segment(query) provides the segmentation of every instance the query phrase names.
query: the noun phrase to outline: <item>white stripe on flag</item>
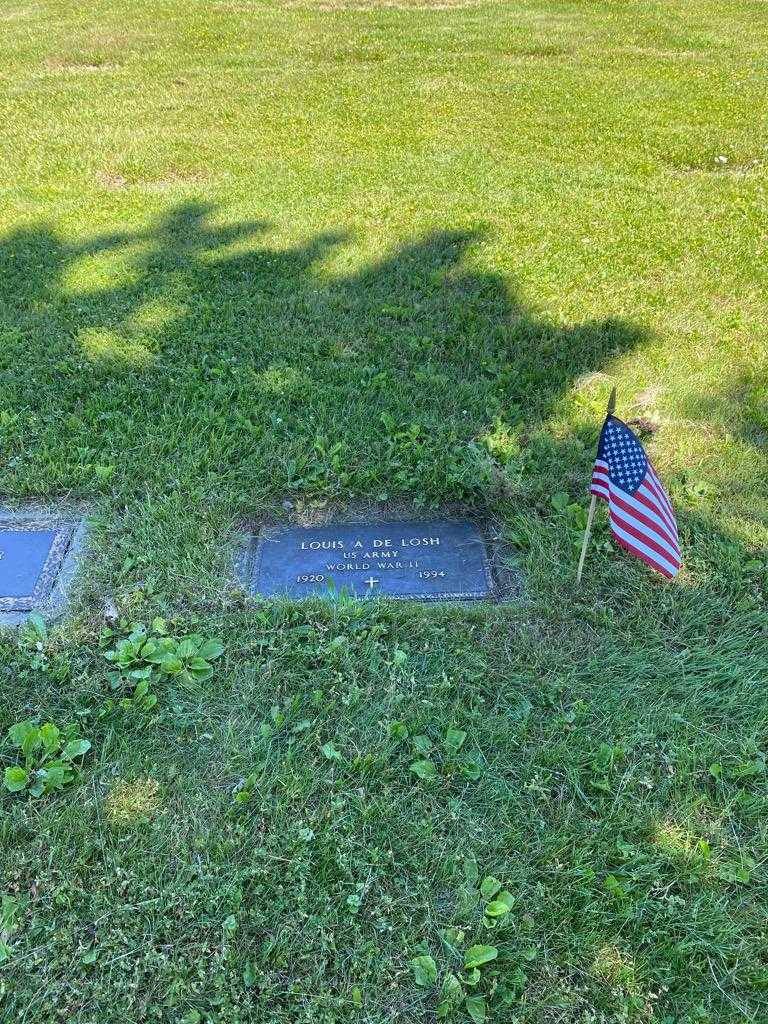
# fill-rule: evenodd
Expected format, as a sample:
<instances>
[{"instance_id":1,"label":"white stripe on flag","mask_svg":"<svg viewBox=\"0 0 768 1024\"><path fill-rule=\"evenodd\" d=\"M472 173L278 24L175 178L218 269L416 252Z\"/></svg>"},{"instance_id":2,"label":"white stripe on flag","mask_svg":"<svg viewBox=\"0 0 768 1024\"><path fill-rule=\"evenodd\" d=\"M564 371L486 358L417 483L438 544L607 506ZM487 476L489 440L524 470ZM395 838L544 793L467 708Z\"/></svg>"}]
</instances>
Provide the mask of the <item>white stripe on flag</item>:
<instances>
[{"instance_id":1,"label":"white stripe on flag","mask_svg":"<svg viewBox=\"0 0 768 1024\"><path fill-rule=\"evenodd\" d=\"M664 558L664 553L674 561L679 559L679 549L673 547L657 533L625 513L617 504L613 503L610 507L611 516L626 529L631 527L649 541L654 543L663 550L658 557Z\"/></svg>"},{"instance_id":2,"label":"white stripe on flag","mask_svg":"<svg viewBox=\"0 0 768 1024\"><path fill-rule=\"evenodd\" d=\"M670 500L662 483L649 459L648 462L648 474L654 486L658 490L659 497L671 517L674 518L674 511Z\"/></svg>"},{"instance_id":3,"label":"white stripe on flag","mask_svg":"<svg viewBox=\"0 0 768 1024\"><path fill-rule=\"evenodd\" d=\"M662 504L656 492L646 479L640 486L638 490L647 500L651 502L658 513L667 525L667 528L671 535L677 538L677 531L674 517L670 517L665 508Z\"/></svg>"},{"instance_id":4,"label":"white stripe on flag","mask_svg":"<svg viewBox=\"0 0 768 1024\"><path fill-rule=\"evenodd\" d=\"M662 566L673 576L677 574L678 570L678 566L677 562L672 563L668 561L652 549L620 527L616 522L612 514L611 519L611 525L616 534L645 555L651 563Z\"/></svg>"},{"instance_id":5,"label":"white stripe on flag","mask_svg":"<svg viewBox=\"0 0 768 1024\"><path fill-rule=\"evenodd\" d=\"M653 509L662 519L666 524L666 520L662 511L651 495L641 487L638 491L636 495L638 502L643 505L642 497L653 504ZM665 538L679 551L679 542L676 528L673 526L667 526L663 533ZM650 510L646 513L650 519L654 517Z\"/></svg>"},{"instance_id":6,"label":"white stripe on flag","mask_svg":"<svg viewBox=\"0 0 768 1024\"><path fill-rule=\"evenodd\" d=\"M612 495L614 494L623 500L639 513L645 516L659 526L658 531L669 544L676 544L675 537L670 534L670 530L666 523L661 517L635 498L635 497L611 482L609 485ZM648 527L642 526L644 530L648 531Z\"/></svg>"},{"instance_id":7,"label":"white stripe on flag","mask_svg":"<svg viewBox=\"0 0 768 1024\"><path fill-rule=\"evenodd\" d=\"M670 529L676 531L676 526L675 517L663 488L658 479L650 475L651 471L649 469L649 473L641 486L645 487L654 503L659 506L659 512L665 519L669 523Z\"/></svg>"}]
</instances>

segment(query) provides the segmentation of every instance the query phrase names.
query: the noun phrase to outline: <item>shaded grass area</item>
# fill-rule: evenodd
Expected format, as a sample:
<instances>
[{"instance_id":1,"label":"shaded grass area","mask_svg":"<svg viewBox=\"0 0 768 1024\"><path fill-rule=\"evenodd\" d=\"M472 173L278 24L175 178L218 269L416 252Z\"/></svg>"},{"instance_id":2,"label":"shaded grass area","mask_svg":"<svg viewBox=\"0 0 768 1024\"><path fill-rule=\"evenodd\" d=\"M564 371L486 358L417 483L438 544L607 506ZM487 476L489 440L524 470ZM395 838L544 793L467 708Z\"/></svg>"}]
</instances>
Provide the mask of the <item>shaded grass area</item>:
<instances>
[{"instance_id":1,"label":"shaded grass area","mask_svg":"<svg viewBox=\"0 0 768 1024\"><path fill-rule=\"evenodd\" d=\"M434 232L355 275L322 282L315 268L341 234L324 234L293 250L257 245L261 224L211 227L206 208L189 202L172 208L159 225L131 236L99 238L70 248L49 229L22 231L8 239L4 254L8 328L4 353L8 407L27 411L11 414L5 427L15 495L62 492L81 499L102 491L113 508L122 503L135 524L116 544L129 544L128 573L147 569L166 588L169 574L194 558L191 598L228 524L260 510L274 511L286 495L319 500L371 499L384 503L408 496L422 505L461 501L488 506L516 490L514 478L501 473L498 460L517 460L518 473L556 483L562 472L562 444L578 445L578 437L553 443L543 426L573 378L642 342L643 330L616 319L563 327L527 311L498 275L467 269L464 260L473 232ZM125 251L124 285L71 292L65 284L71 268ZM249 246L242 254L220 256L221 248L241 239Z\"/></svg>"},{"instance_id":2,"label":"shaded grass area","mask_svg":"<svg viewBox=\"0 0 768 1024\"><path fill-rule=\"evenodd\" d=\"M3 906L2 1019L48 1022L433 1021L446 974L462 972L462 947L492 942L500 953L479 982L492 1021L760 1021L766 1017L765 716L767 517L764 207L764 15L759 4L272 4L156 5L105 4L97 13L54 2L4 11L0 245L0 488L10 504L34 498L86 501L94 518L89 566L69 621L43 641L29 633L2 639L0 730L30 716L69 724L94 743L76 787L40 801L3 795L0 840ZM495 516L526 575L526 604L449 609L360 604L256 607L232 586L227 538L240 520L283 516L286 498L297 516L357 502L462 503ZM572 589L579 517L551 500L558 491L583 508L599 422L612 384L619 385L620 412L650 426L645 440L678 508L687 568L670 587L610 547L601 516L582 593ZM227 653L206 685L161 684L154 713L110 707L102 629L165 614L174 633L222 637ZM485 927L479 883L495 875L516 899L499 930ZM417 987L409 961L429 953L439 968L435 989ZM467 733L460 757L445 748L449 728ZM431 782L410 770L424 756L436 766Z\"/></svg>"}]
</instances>

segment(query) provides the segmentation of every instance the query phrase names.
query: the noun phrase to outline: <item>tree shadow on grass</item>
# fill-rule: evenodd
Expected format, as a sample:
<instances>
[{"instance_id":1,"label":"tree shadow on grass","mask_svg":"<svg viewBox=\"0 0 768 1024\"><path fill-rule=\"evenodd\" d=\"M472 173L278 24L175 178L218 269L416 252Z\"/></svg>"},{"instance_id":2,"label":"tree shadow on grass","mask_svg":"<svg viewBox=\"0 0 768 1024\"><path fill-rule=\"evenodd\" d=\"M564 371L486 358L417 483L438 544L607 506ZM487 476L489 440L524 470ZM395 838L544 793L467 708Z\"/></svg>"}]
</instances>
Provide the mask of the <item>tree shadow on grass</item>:
<instances>
[{"instance_id":1,"label":"tree shadow on grass","mask_svg":"<svg viewBox=\"0 0 768 1024\"><path fill-rule=\"evenodd\" d=\"M349 275L331 276L322 263L348 239L343 232L325 232L289 249L268 244L264 222L216 225L212 206L183 202L144 230L102 235L71 245L50 225L17 228L0 243L3 445L7 453L3 491L12 497L104 494L113 508L135 509L125 541L147 565L187 557L234 519L278 508L286 494L345 500L494 503L494 463L479 439L494 429L536 435L574 381L644 342L642 328L616 319L563 327L531 312L500 275L469 268L466 256L481 232L441 231L426 235ZM584 457L553 442L537 455L536 472L564 474Z\"/></svg>"},{"instance_id":2,"label":"tree shadow on grass","mask_svg":"<svg viewBox=\"0 0 768 1024\"><path fill-rule=\"evenodd\" d=\"M16 231L0 242L0 432L5 492L19 497L69 494L102 501L115 530L103 561L112 581L156 575L175 599L201 590L200 573L229 520L274 506L288 493L345 499L351 496L493 503L495 486L488 456L476 440L499 420L531 437L542 431L575 380L644 342L642 330L612 320L564 328L530 312L501 277L469 269L466 256L478 234L444 231L420 239L352 275L328 277L321 264L345 237L326 233L288 250L265 243L265 224L212 227L210 208L189 204L175 208L147 231L99 236L75 245L47 226ZM595 698L595 732L615 744L615 721L603 709L627 692L637 707L649 703L647 679L680 678L666 703L679 715L694 686L712 698L712 722L733 721L746 702L737 698L738 660L755 659L755 631L712 657L706 648L679 667L668 637L699 649L708 629L712 646L749 625L730 626L723 608L720 634L698 606L655 642L649 617L635 624L644 650L627 643L628 625L604 620L575 660L556 629L505 652L506 633L489 621L486 634L460 633L461 652L431 635L426 624L401 629L404 644L436 645L433 692L463 660L489 691L482 725L508 743L511 718L493 715L493 692L517 701L522 678L533 699L548 672L540 724L555 722L560 736L543 734L545 752L562 740L577 772L586 769L550 702L572 660L582 674L580 717ZM541 841L542 801L524 817L517 738L496 795L488 795L494 772L482 784L490 816L500 861L509 856L509 833L498 826L502 812L531 835L526 884L550 880L552 859ZM583 452L555 440L538 451L531 473L560 479L577 470L585 479L594 435ZM324 637L310 637L306 654L273 631L287 664L281 687L300 686L325 659ZM257 735L264 676L252 671L253 694L235 694L244 734ZM436 872L448 862L415 818L414 835L394 833L404 853L433 858ZM601 915L605 940L644 952L641 926L627 934L618 911ZM188 694L189 721L216 728L226 694L205 702ZM567 928L560 953L567 960L597 932ZM651 761L643 738L635 777L628 771L620 786L644 783ZM530 763L535 780L562 775L561 762ZM551 905L573 911L568 871ZM79 698L78 688L48 681L57 701ZM40 698L20 668L19 702ZM200 769L208 793L209 747L199 745ZM360 675L371 693L379 681L363 658ZM573 875L577 893L590 891L575 857ZM675 723L670 722L657 747L665 758ZM574 621L573 605L562 601L552 612ZM179 890L172 871L164 883L171 903ZM317 937L308 935L309 955L322 964ZM173 719L165 754L177 761ZM201 928L195 904L188 913L193 937ZM347 727L358 744L361 724L356 712ZM659 961L678 970L673 947ZM711 919L726 928L730 905ZM560 798L547 803L550 813L563 816ZM660 906L653 924L666 925L667 908ZM737 964L741 931L728 954ZM183 877L187 850L182 842L178 862ZM616 589L613 571L600 598ZM609 858L597 870L621 871ZM547 664L544 647L562 651ZM703 743L701 764L715 757ZM96 916L86 900L82 919ZM667 589L669 603L684 601ZM596 832L586 819L584 835Z\"/></svg>"}]
</instances>

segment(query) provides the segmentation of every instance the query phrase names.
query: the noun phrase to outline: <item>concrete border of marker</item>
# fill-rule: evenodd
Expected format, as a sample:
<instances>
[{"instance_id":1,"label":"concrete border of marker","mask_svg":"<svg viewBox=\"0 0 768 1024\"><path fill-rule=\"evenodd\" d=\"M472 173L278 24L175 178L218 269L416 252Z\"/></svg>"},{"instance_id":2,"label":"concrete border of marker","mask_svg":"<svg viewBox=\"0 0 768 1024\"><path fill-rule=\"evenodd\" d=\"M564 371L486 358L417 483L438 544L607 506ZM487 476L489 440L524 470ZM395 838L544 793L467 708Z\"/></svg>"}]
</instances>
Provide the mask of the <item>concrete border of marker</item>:
<instances>
[{"instance_id":1,"label":"concrete border of marker","mask_svg":"<svg viewBox=\"0 0 768 1024\"><path fill-rule=\"evenodd\" d=\"M445 519L450 520L468 520L475 526L485 542L488 559L496 590L495 595L481 600L389 597L383 596L378 599L418 604L444 605L497 604L520 603L524 598L523 578L514 549L504 538L502 523L489 512L463 505L452 505L420 510L408 504L388 505L373 503L346 505L329 505L322 508L310 508L299 513L291 501L284 503L287 513L284 517L270 517L241 524L236 537L234 566L236 578L251 600L260 602L286 600L278 597L265 597L253 591L256 554L262 533L278 527L315 527L332 525L367 524ZM305 600L309 598L295 598L291 600Z\"/></svg>"},{"instance_id":2,"label":"concrete border of marker","mask_svg":"<svg viewBox=\"0 0 768 1024\"><path fill-rule=\"evenodd\" d=\"M87 520L83 508L52 504L27 504L14 508L0 507L0 530L16 528L48 529L60 531L57 542L62 546L50 568L52 578L32 607L24 610L0 610L0 627L14 627L25 623L32 611L39 612L46 620L53 620L62 616L70 604L75 579L81 565L88 533Z\"/></svg>"}]
</instances>

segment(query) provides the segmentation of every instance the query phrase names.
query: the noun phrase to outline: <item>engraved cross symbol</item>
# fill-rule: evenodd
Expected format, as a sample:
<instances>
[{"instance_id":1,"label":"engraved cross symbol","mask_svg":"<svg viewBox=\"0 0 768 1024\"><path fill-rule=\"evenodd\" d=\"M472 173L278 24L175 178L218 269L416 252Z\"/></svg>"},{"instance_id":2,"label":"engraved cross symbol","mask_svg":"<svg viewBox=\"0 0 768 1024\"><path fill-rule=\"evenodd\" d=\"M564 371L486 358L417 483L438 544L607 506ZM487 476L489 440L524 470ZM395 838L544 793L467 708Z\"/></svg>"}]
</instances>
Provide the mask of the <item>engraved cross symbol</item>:
<instances>
[{"instance_id":1,"label":"engraved cross symbol","mask_svg":"<svg viewBox=\"0 0 768 1024\"><path fill-rule=\"evenodd\" d=\"M371 576L370 578L362 582L367 584L370 590L374 585L380 582L380 580L376 579Z\"/></svg>"}]
</instances>

